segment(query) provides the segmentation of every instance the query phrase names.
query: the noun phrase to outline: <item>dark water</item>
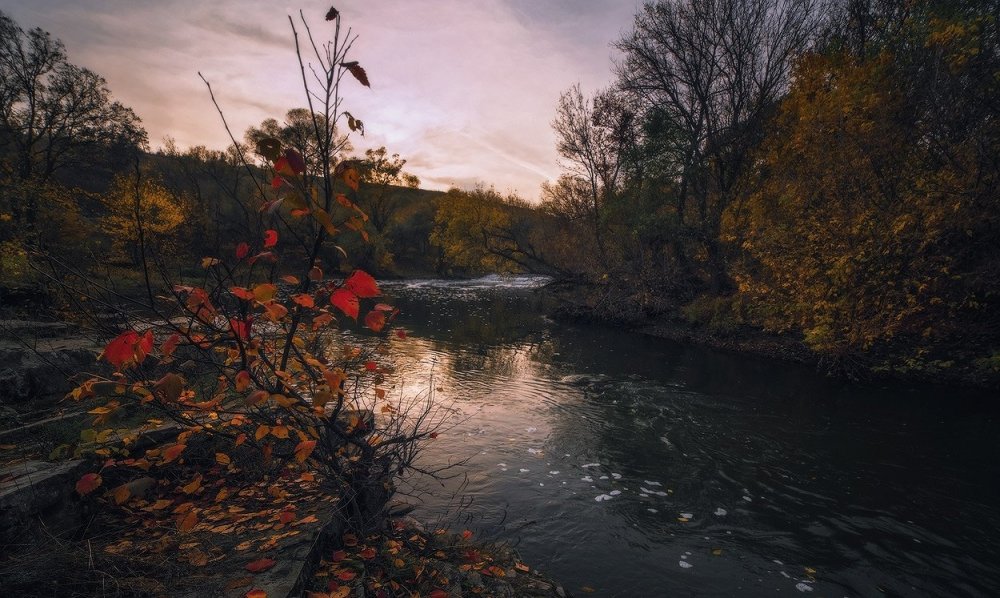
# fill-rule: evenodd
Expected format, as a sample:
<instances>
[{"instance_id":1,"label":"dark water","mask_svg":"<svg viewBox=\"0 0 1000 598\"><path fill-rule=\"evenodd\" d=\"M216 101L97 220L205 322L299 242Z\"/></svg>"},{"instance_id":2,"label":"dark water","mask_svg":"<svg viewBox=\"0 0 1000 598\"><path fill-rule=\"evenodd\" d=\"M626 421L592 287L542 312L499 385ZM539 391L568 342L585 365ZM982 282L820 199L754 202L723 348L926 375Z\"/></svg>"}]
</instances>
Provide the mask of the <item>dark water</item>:
<instances>
[{"instance_id":1,"label":"dark water","mask_svg":"<svg viewBox=\"0 0 1000 598\"><path fill-rule=\"evenodd\" d=\"M422 460L430 466L466 458L461 477L430 485L415 516L475 531L478 537L514 541L525 561L559 579L574 594L600 596L1000 596L1000 472L997 411L989 397L942 388L866 387L828 380L803 367L705 350L601 327L561 325L548 321L527 280L466 283L409 282L389 286L410 337L391 341L400 379L395 390L414 395L435 387L434 400L453 406L463 421L431 443Z\"/></svg>"}]
</instances>

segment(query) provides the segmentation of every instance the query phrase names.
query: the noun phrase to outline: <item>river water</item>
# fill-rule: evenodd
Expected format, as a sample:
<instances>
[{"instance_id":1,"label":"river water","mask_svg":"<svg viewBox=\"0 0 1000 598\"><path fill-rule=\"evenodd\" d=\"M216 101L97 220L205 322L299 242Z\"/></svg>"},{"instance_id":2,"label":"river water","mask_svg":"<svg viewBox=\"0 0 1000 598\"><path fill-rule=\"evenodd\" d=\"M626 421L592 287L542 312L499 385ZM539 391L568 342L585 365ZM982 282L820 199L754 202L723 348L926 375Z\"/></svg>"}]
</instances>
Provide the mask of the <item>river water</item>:
<instances>
[{"instance_id":1,"label":"river water","mask_svg":"<svg viewBox=\"0 0 1000 598\"><path fill-rule=\"evenodd\" d=\"M944 388L854 385L823 378L806 367L691 347L606 327L558 324L548 319L535 288L542 280L489 278L467 282L412 281L387 284L384 290L402 311L397 323L409 331L405 339L393 337L388 357L396 366L394 393L432 399L453 410L452 426L429 444L420 461L428 468L461 461L442 482L415 479L416 518L457 529L472 529L478 538L512 541L526 562L556 578L577 596L1000 596L1000 466L997 446L1000 419L991 397Z\"/></svg>"}]
</instances>

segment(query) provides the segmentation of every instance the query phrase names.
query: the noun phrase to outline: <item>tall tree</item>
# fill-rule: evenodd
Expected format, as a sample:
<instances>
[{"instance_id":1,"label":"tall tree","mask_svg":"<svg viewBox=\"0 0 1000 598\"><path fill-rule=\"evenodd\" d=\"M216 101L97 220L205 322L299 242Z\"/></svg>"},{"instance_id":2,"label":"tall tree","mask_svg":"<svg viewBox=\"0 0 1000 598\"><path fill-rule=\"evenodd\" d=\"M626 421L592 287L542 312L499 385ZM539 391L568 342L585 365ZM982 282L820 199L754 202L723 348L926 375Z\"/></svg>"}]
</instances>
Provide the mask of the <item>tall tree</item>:
<instances>
[{"instance_id":1,"label":"tall tree","mask_svg":"<svg viewBox=\"0 0 1000 598\"><path fill-rule=\"evenodd\" d=\"M39 28L26 31L4 13L0 12L0 149L3 159L3 177L19 181L46 182L58 171L69 166L92 166L108 158L110 150L146 146L146 136L139 119L131 109L112 99L104 79L90 70L68 63L63 43Z\"/></svg>"},{"instance_id":2,"label":"tall tree","mask_svg":"<svg viewBox=\"0 0 1000 598\"><path fill-rule=\"evenodd\" d=\"M618 86L643 109L648 131L655 135L646 142L657 150L654 157L665 180L676 182L673 195L677 217L695 244L688 252L703 257L712 291L721 292L728 286L725 258L718 239L722 212L737 194L737 187L751 151L759 142L768 113L787 88L792 61L808 43L818 21L814 0L660 0L645 4L635 20L634 28L615 45L624 54L617 66Z\"/></svg>"}]
</instances>

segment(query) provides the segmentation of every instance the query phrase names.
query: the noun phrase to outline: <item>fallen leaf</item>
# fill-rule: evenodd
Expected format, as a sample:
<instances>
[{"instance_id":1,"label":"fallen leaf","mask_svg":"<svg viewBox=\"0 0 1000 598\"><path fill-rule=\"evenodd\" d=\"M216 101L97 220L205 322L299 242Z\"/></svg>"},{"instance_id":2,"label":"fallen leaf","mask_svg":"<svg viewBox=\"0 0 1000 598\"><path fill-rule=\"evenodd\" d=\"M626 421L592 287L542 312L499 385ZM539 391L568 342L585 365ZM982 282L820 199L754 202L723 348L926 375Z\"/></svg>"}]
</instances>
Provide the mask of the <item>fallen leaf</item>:
<instances>
[{"instance_id":1,"label":"fallen leaf","mask_svg":"<svg viewBox=\"0 0 1000 598\"><path fill-rule=\"evenodd\" d=\"M102 479L100 475L96 473L86 473L76 482L76 490L82 497L96 490L102 484Z\"/></svg>"},{"instance_id":2,"label":"fallen leaf","mask_svg":"<svg viewBox=\"0 0 1000 598\"><path fill-rule=\"evenodd\" d=\"M267 570L271 568L276 564L275 560L268 558L263 558L251 562L246 565L245 569L253 573L259 573Z\"/></svg>"}]
</instances>

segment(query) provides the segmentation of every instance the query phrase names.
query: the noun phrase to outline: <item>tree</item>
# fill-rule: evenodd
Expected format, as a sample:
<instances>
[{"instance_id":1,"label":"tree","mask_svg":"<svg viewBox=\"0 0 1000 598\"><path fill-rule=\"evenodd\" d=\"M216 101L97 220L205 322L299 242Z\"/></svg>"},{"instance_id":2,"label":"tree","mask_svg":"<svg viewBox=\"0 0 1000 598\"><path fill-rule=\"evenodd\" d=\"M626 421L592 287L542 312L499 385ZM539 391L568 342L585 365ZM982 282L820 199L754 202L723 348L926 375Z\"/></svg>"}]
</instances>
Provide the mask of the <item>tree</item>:
<instances>
[{"instance_id":1,"label":"tree","mask_svg":"<svg viewBox=\"0 0 1000 598\"><path fill-rule=\"evenodd\" d=\"M414 189L419 187L420 181L416 176L402 171L407 161L396 154L388 155L387 149L383 146L376 149L365 150L365 157L358 165L364 187L362 204L368 214L372 225L379 234L384 233L398 207L398 198L392 192L392 186L402 186Z\"/></svg>"},{"instance_id":2,"label":"tree","mask_svg":"<svg viewBox=\"0 0 1000 598\"><path fill-rule=\"evenodd\" d=\"M107 213L101 220L101 228L112 243L111 254L119 260L124 257L128 259L128 265L141 267L142 263L138 251L143 244L156 248L161 260L177 251L182 232L181 225L188 221L190 212L189 202L171 193L160 181L146 173L136 173L135 176L118 175L113 181L111 189L101 198Z\"/></svg>"},{"instance_id":3,"label":"tree","mask_svg":"<svg viewBox=\"0 0 1000 598\"><path fill-rule=\"evenodd\" d=\"M296 149L306 162L307 167L311 169L321 162L323 152L331 151L336 155L345 155L353 149L348 137L337 133L336 127L330 127L324 115L314 113L306 108L294 108L287 111L284 120L280 123L274 118L265 119L259 126L247 128L244 138L249 147L255 148L261 140L269 138L277 139L283 146ZM322 139L317 141L317 131L321 132L330 130L330 147L326 149Z\"/></svg>"},{"instance_id":4,"label":"tree","mask_svg":"<svg viewBox=\"0 0 1000 598\"><path fill-rule=\"evenodd\" d=\"M998 212L1000 130L995 120L1000 72L996 22L986 10L957 10L953 4L918 3L901 24L860 53L857 43L806 56L799 62L790 95L783 101L775 129L764 144L754 182L755 189L744 207L733 205L727 215L726 231L749 255L737 277L743 295L752 301L755 322L773 330L802 329L811 348L839 363L891 347L893 366L912 367L951 361L961 356L988 357L1000 336L1000 322L997 318Z\"/></svg>"},{"instance_id":5,"label":"tree","mask_svg":"<svg viewBox=\"0 0 1000 598\"><path fill-rule=\"evenodd\" d=\"M711 291L724 293L728 286L726 260L718 236L723 211L739 194L738 187L751 150L758 144L770 111L786 90L793 59L805 49L818 22L815 2L774 0L661 0L645 4L635 19L634 29L615 44L624 56L617 65L617 86L638 105L649 137L643 141L652 154L651 158L665 181L672 182L674 210L691 243L684 251L692 258L703 262Z\"/></svg>"},{"instance_id":6,"label":"tree","mask_svg":"<svg viewBox=\"0 0 1000 598\"><path fill-rule=\"evenodd\" d=\"M41 29L24 30L5 14L0 11L0 150L3 156L3 176L14 180L46 182L57 172L70 166L92 166L106 160L110 153L125 148L140 148L146 145L146 135L138 118L131 109L112 99L104 79L91 71L68 63L64 45Z\"/></svg>"},{"instance_id":7,"label":"tree","mask_svg":"<svg viewBox=\"0 0 1000 598\"><path fill-rule=\"evenodd\" d=\"M601 212L611 196L617 191L624 157L623 140L630 138L627 130L631 122L631 114L615 122L610 119L610 107L617 103L611 92L604 92L586 100L578 84L565 91L560 97L552 126L557 135L557 150L569 175L561 177L554 186L543 187L550 209L567 209L569 217L580 217L588 223L603 260L606 253Z\"/></svg>"},{"instance_id":8,"label":"tree","mask_svg":"<svg viewBox=\"0 0 1000 598\"><path fill-rule=\"evenodd\" d=\"M355 164L338 154L345 143L335 135L335 126L344 116L339 106L345 76L368 86L366 71L349 57L356 37L342 34L340 13L331 8L327 15L334 32L332 41L318 45L302 12L299 23L289 17L303 74L303 86L310 108L312 161L308 163L297 148L274 137L257 138L254 150L267 162L257 168L234 138L232 142L240 164L252 176L264 209L246 210L245 237L221 253L201 258L199 274L180 280L149 242L154 226L172 226L178 219L163 205L155 222L148 222L150 199L166 199L163 188L139 177L121 181L123 199L131 199L140 275L145 279L144 296L122 296L66 265L52 278L67 290L66 298L106 333L102 359L115 373L95 375L71 393L72 399L94 401L95 471L85 474L76 485L81 496L101 491L107 504L146 500L132 491L131 482L152 472L166 471L171 493L177 479L188 502L171 515L143 510L148 520L134 531L137 542L153 527L187 533L228 511L223 507L244 494L238 483L268 489L253 500L267 501L282 524L295 518L287 499L291 486L314 489L313 499L334 500L360 532L383 522L383 507L392 489L391 478L411 466L419 444L436 436L436 409L423 399L391 398L381 386L388 370L379 358L397 311L382 301L378 282L367 273L326 255L349 257L343 250L326 252L347 229L363 233L364 215L355 203L360 180ZM110 421L124 410L173 421L172 439L162 448L130 454L131 431L124 444L110 440L116 432ZM80 295L97 300L115 319L102 318L80 305ZM365 350L340 330L350 328L371 335L372 346ZM307 50L311 50L316 81L305 77ZM164 517L173 517L173 526L164 526Z\"/></svg>"}]
</instances>

